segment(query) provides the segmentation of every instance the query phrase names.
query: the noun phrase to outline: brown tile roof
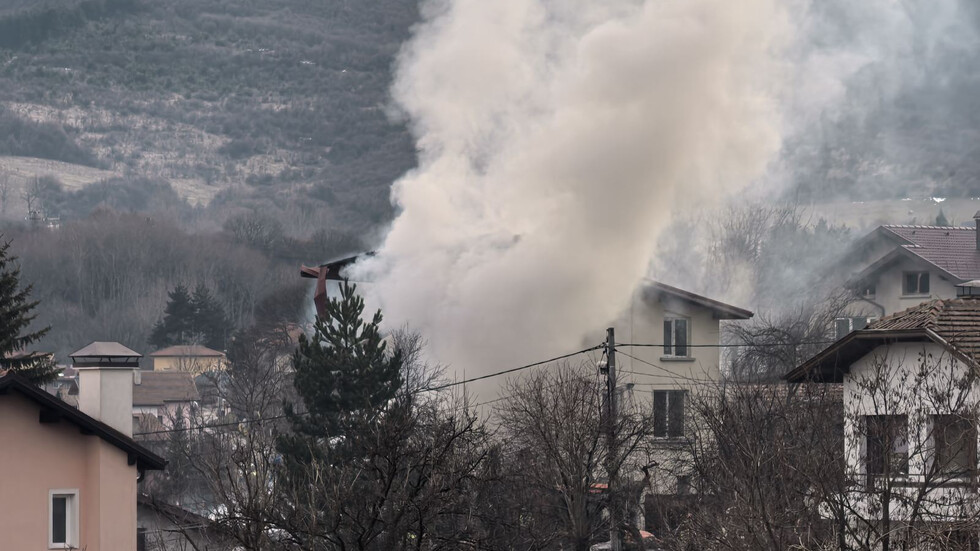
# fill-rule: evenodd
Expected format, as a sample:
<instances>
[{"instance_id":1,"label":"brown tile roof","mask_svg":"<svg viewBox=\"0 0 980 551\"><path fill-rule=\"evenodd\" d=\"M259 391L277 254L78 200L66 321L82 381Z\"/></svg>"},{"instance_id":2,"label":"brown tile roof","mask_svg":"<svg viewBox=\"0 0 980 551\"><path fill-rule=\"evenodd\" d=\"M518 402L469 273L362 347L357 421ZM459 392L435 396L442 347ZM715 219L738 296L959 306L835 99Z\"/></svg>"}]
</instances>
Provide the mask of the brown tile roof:
<instances>
[{"instance_id":1,"label":"brown tile roof","mask_svg":"<svg viewBox=\"0 0 980 551\"><path fill-rule=\"evenodd\" d=\"M913 341L934 341L948 346L963 359L980 364L980 297L962 297L964 298L931 300L872 322L866 329L852 332L789 373L786 378L792 381L811 379L838 382L840 378L850 367L851 363L884 342Z\"/></svg>"},{"instance_id":2,"label":"brown tile roof","mask_svg":"<svg viewBox=\"0 0 980 551\"><path fill-rule=\"evenodd\" d=\"M150 354L151 357L223 357L225 353L200 345L176 345L156 351Z\"/></svg>"},{"instance_id":3,"label":"brown tile roof","mask_svg":"<svg viewBox=\"0 0 980 551\"><path fill-rule=\"evenodd\" d=\"M911 225L886 225L881 227L886 234L890 234L900 242L903 249L955 277L965 281L980 278L980 253L977 249L975 228L965 227L916 226Z\"/></svg>"},{"instance_id":4,"label":"brown tile roof","mask_svg":"<svg viewBox=\"0 0 980 551\"><path fill-rule=\"evenodd\" d=\"M200 396L194 382L193 374L188 372L144 371L140 373L141 383L133 386L133 406L158 406L163 405L167 402L186 402L199 400Z\"/></svg>"}]
</instances>

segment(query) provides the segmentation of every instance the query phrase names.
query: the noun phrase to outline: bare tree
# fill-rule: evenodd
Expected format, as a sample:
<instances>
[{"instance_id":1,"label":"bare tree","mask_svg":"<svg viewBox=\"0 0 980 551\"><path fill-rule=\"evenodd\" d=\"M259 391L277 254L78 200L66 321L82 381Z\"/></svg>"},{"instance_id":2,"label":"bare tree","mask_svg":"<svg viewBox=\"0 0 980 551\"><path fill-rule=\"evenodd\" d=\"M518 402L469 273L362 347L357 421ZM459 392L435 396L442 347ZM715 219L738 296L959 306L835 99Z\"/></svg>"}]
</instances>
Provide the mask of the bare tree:
<instances>
[{"instance_id":1,"label":"bare tree","mask_svg":"<svg viewBox=\"0 0 980 551\"><path fill-rule=\"evenodd\" d=\"M607 455L603 409L603 386L594 373L594 368L584 366L577 368L562 364L551 369L539 371L507 383L508 397L498 406L502 435L501 450L510 468L505 470L504 484L523 496L514 513L519 516L512 523L528 517L533 524L519 534L524 538L520 546L526 548L546 548L553 545L586 551L594 541L607 539L609 527L602 513L611 501L606 475ZM643 407L624 394L619 418L614 429L619 443L619 456L611 459L612 467L626 477L646 464L647 440L654 428ZM616 495L613 499L626 499L626 495Z\"/></svg>"}]
</instances>

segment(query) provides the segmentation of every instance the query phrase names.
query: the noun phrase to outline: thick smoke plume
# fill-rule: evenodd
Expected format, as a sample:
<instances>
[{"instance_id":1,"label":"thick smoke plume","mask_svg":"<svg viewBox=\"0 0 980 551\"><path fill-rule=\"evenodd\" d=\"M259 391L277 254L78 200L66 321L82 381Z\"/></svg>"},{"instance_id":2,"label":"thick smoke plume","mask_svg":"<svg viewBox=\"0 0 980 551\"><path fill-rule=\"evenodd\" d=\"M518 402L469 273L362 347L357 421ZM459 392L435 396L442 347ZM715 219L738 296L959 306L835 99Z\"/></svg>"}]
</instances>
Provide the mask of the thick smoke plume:
<instances>
[{"instance_id":1,"label":"thick smoke plume","mask_svg":"<svg viewBox=\"0 0 980 551\"><path fill-rule=\"evenodd\" d=\"M603 0L550 1L540 0L458 0L425 4L425 19L400 57L394 89L394 99L411 123L420 153L419 168L394 184L393 198L400 210L377 256L356 268L358 277L374 282L364 288L394 327L406 322L426 335L433 358L470 377L575 350L620 313L647 270L658 236L677 211L699 208L737 192L761 174L780 146L780 122L774 107L785 68L777 60L789 27L775 0Z\"/></svg>"}]
</instances>

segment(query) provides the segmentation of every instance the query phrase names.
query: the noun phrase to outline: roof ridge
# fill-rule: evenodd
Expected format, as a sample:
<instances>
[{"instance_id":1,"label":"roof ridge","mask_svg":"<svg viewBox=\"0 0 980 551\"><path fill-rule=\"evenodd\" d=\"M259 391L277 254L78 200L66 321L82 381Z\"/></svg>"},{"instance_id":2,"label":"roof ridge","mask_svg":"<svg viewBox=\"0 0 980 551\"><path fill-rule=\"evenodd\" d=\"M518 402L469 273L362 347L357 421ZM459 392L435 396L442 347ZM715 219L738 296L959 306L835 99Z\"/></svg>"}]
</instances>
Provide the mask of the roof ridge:
<instances>
[{"instance_id":1,"label":"roof ridge","mask_svg":"<svg viewBox=\"0 0 980 551\"><path fill-rule=\"evenodd\" d=\"M886 224L881 227L890 228L900 228L923 229L934 229L951 230L949 229L963 230L976 231L976 227L964 226L944 226L924 225L902 224Z\"/></svg>"}]
</instances>

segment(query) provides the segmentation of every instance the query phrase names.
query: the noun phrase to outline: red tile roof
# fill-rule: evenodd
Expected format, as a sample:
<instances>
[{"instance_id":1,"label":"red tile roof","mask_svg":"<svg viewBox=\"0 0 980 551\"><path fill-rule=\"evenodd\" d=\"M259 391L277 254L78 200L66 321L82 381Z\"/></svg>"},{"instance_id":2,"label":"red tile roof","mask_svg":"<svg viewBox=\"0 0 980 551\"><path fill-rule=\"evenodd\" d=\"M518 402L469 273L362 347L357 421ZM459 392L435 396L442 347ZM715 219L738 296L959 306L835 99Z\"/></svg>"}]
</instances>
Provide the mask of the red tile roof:
<instances>
[{"instance_id":1,"label":"red tile roof","mask_svg":"<svg viewBox=\"0 0 980 551\"><path fill-rule=\"evenodd\" d=\"M812 380L830 382L840 382L840 377L849 370L851 364L880 344L901 341L933 341L947 346L960 358L980 365L980 297L963 297L965 298L931 300L897 313L882 318L870 324L866 329L852 332L789 373L786 378L791 381Z\"/></svg>"},{"instance_id":2,"label":"red tile roof","mask_svg":"<svg viewBox=\"0 0 980 551\"><path fill-rule=\"evenodd\" d=\"M893 236L901 243L901 247L910 253L963 281L980 279L980 253L977 249L975 228L963 227L917 226L911 225L886 225L881 227L884 232Z\"/></svg>"}]
</instances>

